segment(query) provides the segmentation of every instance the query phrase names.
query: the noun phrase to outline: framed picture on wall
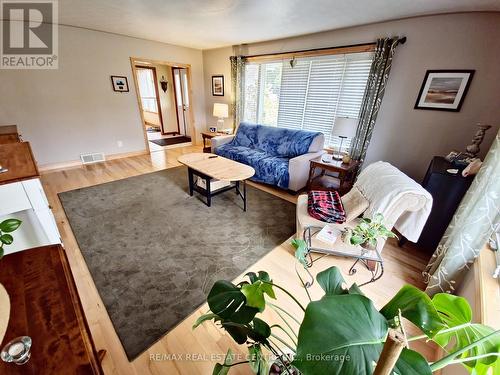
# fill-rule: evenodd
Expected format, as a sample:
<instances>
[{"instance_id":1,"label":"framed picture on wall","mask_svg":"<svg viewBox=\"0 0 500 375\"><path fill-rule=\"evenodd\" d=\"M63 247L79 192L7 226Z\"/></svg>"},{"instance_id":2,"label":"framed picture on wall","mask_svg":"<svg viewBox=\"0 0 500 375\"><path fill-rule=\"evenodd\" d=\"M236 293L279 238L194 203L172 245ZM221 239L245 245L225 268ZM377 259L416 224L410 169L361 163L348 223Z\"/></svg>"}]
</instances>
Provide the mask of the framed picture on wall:
<instances>
[{"instance_id":1,"label":"framed picture on wall","mask_svg":"<svg viewBox=\"0 0 500 375\"><path fill-rule=\"evenodd\" d=\"M129 92L129 89L127 77L123 76L111 76L112 86L113 84L113 90L117 92Z\"/></svg>"},{"instance_id":2,"label":"framed picture on wall","mask_svg":"<svg viewBox=\"0 0 500 375\"><path fill-rule=\"evenodd\" d=\"M215 75L213 76L212 77L212 95L215 96L224 96L224 76L222 75Z\"/></svg>"},{"instance_id":3,"label":"framed picture on wall","mask_svg":"<svg viewBox=\"0 0 500 375\"><path fill-rule=\"evenodd\" d=\"M427 70L419 93L415 105L414 109L424 109L435 110L452 111L459 112L462 105L475 71L473 70Z\"/></svg>"}]
</instances>

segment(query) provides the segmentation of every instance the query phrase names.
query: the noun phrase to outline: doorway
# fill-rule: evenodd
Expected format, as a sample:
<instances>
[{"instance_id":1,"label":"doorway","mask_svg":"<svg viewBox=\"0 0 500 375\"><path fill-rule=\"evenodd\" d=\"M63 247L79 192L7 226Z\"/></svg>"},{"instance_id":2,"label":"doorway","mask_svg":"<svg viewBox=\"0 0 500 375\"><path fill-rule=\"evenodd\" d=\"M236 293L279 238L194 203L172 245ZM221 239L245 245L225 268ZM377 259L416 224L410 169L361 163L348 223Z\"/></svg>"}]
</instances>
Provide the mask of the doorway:
<instances>
[{"instance_id":1,"label":"doorway","mask_svg":"<svg viewBox=\"0 0 500 375\"><path fill-rule=\"evenodd\" d=\"M150 152L161 151L168 148L191 145L195 134L194 129L194 121L191 106L191 87L190 66L186 64L178 64L139 58L131 58L134 78L145 141Z\"/></svg>"}]
</instances>

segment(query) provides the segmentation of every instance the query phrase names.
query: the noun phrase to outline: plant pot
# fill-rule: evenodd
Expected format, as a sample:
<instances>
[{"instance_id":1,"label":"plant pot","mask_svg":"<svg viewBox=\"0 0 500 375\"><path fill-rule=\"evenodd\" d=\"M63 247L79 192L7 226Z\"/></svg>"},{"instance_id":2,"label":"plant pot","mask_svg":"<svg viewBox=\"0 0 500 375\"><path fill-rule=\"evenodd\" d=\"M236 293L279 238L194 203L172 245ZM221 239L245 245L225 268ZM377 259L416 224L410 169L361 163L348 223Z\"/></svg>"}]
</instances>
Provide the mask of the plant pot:
<instances>
[{"instance_id":1,"label":"plant pot","mask_svg":"<svg viewBox=\"0 0 500 375\"><path fill-rule=\"evenodd\" d=\"M7 292L1 283L0 285L0 346L7 330L10 314L10 300Z\"/></svg>"},{"instance_id":2,"label":"plant pot","mask_svg":"<svg viewBox=\"0 0 500 375\"><path fill-rule=\"evenodd\" d=\"M361 244L361 247L366 250L370 252L375 252L376 248L376 244L375 246L367 242ZM375 271L377 262L372 260L367 260L366 263L367 268L371 271Z\"/></svg>"},{"instance_id":3,"label":"plant pot","mask_svg":"<svg viewBox=\"0 0 500 375\"><path fill-rule=\"evenodd\" d=\"M270 366L268 374L271 375L289 374L290 375L300 375L300 372L295 368L291 366L290 367L291 361L290 357L284 356L280 356L280 357L272 362ZM289 365L289 370L287 373L284 368L283 363L285 363L288 367Z\"/></svg>"}]
</instances>

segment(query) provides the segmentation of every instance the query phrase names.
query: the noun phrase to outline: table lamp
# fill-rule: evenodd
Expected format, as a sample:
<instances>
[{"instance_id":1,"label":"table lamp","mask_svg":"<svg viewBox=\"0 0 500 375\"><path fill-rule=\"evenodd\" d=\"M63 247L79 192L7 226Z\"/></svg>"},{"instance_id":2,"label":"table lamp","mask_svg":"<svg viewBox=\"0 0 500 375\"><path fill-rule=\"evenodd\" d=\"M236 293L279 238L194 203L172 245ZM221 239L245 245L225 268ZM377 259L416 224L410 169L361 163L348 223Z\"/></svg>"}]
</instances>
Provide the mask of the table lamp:
<instances>
[{"instance_id":1,"label":"table lamp","mask_svg":"<svg viewBox=\"0 0 500 375\"><path fill-rule=\"evenodd\" d=\"M227 104L219 103L214 103L213 110L213 116L218 118L217 125L217 130L221 130L224 126L224 118L228 118L228 106Z\"/></svg>"},{"instance_id":2,"label":"table lamp","mask_svg":"<svg viewBox=\"0 0 500 375\"><path fill-rule=\"evenodd\" d=\"M357 128L358 119L354 118L342 117L337 117L335 120L331 135L340 138L341 140L340 146L338 152L333 154L333 158L336 160L342 160L343 155L342 154L342 147L344 139L351 138L355 136Z\"/></svg>"}]
</instances>

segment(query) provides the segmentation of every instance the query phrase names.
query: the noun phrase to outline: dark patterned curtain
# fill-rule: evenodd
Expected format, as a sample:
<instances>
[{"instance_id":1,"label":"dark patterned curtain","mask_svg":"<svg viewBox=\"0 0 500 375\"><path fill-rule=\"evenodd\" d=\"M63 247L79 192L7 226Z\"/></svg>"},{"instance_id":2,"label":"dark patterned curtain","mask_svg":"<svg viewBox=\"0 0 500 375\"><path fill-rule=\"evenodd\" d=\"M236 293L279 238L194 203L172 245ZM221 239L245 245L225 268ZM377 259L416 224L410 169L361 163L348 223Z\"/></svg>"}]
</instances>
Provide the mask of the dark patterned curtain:
<instances>
[{"instance_id":1,"label":"dark patterned curtain","mask_svg":"<svg viewBox=\"0 0 500 375\"><path fill-rule=\"evenodd\" d=\"M242 56L230 56L231 70L231 77L232 91L231 106L233 117L233 133L235 132L240 122L242 117L243 103L243 87L245 60Z\"/></svg>"},{"instance_id":2,"label":"dark patterned curtain","mask_svg":"<svg viewBox=\"0 0 500 375\"><path fill-rule=\"evenodd\" d=\"M393 38L378 38L374 58L369 75L367 85L362 103L356 135L351 146L351 157L356 160L363 162L372 135L376 120L384 94L392 64L393 55L396 47L400 41L398 37Z\"/></svg>"}]
</instances>

